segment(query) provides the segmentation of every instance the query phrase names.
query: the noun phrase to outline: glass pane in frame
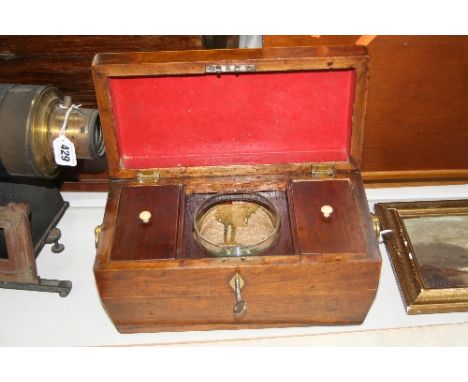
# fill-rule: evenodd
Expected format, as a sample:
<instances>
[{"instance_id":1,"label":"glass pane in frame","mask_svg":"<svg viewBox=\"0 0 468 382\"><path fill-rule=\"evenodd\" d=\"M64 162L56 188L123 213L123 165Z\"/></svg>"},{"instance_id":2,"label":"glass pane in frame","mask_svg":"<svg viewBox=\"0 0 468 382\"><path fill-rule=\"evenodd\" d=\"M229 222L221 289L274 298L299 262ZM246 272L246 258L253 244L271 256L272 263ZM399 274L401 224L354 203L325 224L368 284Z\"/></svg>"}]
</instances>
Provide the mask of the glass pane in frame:
<instances>
[{"instance_id":1,"label":"glass pane in frame","mask_svg":"<svg viewBox=\"0 0 468 382\"><path fill-rule=\"evenodd\" d=\"M447 215L443 216L428 216L404 218L404 224L414 250L414 256L419 268L424 283L427 288L452 288L468 286L468 215Z\"/></svg>"},{"instance_id":2,"label":"glass pane in frame","mask_svg":"<svg viewBox=\"0 0 468 382\"><path fill-rule=\"evenodd\" d=\"M468 311L468 200L446 200L440 201L378 203L375 207L382 234L400 290L405 307L408 314L432 313L462 311Z\"/></svg>"}]
</instances>

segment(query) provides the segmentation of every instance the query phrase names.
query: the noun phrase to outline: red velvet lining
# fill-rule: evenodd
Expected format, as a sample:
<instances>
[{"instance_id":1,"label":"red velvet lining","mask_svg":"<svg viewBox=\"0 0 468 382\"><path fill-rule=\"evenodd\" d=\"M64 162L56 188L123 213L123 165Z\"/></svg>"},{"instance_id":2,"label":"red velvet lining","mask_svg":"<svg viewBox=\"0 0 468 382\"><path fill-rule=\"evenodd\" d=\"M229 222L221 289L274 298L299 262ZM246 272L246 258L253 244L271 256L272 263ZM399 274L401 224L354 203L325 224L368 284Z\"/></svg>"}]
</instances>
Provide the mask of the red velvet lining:
<instances>
[{"instance_id":1,"label":"red velvet lining","mask_svg":"<svg viewBox=\"0 0 468 382\"><path fill-rule=\"evenodd\" d=\"M354 70L341 71L256 73L235 75L227 74L219 76L213 75L175 76L109 79L119 155L123 160L123 167L131 169L161 167L311 162L332 161L347 161L349 157L352 107L354 88Z\"/></svg>"}]
</instances>

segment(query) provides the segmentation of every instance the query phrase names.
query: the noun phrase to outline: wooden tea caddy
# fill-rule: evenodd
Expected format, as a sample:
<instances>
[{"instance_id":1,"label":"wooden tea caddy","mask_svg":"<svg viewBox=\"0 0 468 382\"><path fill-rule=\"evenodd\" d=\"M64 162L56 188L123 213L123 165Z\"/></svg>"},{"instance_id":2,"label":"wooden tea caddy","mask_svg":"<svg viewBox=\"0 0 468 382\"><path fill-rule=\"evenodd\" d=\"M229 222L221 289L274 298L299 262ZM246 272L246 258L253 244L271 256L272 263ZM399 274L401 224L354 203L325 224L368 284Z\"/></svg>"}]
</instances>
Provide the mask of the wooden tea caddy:
<instances>
[{"instance_id":1,"label":"wooden tea caddy","mask_svg":"<svg viewBox=\"0 0 468 382\"><path fill-rule=\"evenodd\" d=\"M379 279L381 263L359 170L360 166L367 81L368 52L362 47L308 47L141 53L97 54L93 60L93 73L112 181L103 221L96 234L97 254L94 269L97 286L104 308L119 331L124 333L293 326L319 324L358 324L363 321L373 301ZM276 242L263 253L253 256L215 257L207 253L194 241L193 216L200 203L215 194L249 193L262 195L275 205L281 216L280 234ZM331 205L334 211L326 218L321 210L324 205ZM143 211L149 211L152 217L145 224L139 215Z\"/></svg>"}]
</instances>

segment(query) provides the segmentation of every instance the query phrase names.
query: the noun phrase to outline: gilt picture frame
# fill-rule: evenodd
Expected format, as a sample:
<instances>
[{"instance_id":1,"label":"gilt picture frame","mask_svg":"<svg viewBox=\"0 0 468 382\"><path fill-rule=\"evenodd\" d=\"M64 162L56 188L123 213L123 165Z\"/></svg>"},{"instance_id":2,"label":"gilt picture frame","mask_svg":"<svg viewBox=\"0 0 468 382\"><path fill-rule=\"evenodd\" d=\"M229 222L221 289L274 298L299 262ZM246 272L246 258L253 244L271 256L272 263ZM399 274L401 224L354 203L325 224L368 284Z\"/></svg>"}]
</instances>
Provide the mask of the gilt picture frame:
<instances>
[{"instance_id":1,"label":"gilt picture frame","mask_svg":"<svg viewBox=\"0 0 468 382\"><path fill-rule=\"evenodd\" d=\"M468 200L453 200L449 201L436 201L381 203L376 204L375 211L380 223L381 231L401 293L402 299L408 314L432 313L463 311L468 311Z\"/></svg>"}]
</instances>

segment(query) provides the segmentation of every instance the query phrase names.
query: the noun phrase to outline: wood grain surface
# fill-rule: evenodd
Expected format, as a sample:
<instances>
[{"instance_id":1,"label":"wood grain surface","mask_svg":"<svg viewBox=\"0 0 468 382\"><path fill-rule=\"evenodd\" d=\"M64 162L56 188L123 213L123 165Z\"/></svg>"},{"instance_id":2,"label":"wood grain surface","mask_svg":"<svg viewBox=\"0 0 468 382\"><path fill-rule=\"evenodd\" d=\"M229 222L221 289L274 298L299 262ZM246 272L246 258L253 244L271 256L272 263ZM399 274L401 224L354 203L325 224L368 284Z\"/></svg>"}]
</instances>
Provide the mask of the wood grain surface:
<instances>
[{"instance_id":1,"label":"wood grain surface","mask_svg":"<svg viewBox=\"0 0 468 382\"><path fill-rule=\"evenodd\" d=\"M290 187L292 204L294 208L294 216L296 239L296 244L300 254L318 254L330 252L352 252L361 253L365 251L355 202L352 195L349 182L345 180L341 181L333 180L325 181L293 182ZM320 208L325 205L331 205L334 211L328 219L323 216Z\"/></svg>"},{"instance_id":2,"label":"wood grain surface","mask_svg":"<svg viewBox=\"0 0 468 382\"><path fill-rule=\"evenodd\" d=\"M204 329L216 329L223 326L230 329L246 327L318 324L354 324L362 322L373 299L378 278L379 263L375 262L354 262L301 264L299 255L295 264L287 265L240 265L235 268L221 266L210 269L186 266L167 270L147 270L99 272L95 275L101 288L101 296L109 314L120 332L141 331L181 330L204 325ZM245 281L242 295L248 306L244 315L236 318L231 311L236 301L234 292L228 284L235 272L239 272Z\"/></svg>"},{"instance_id":3,"label":"wood grain surface","mask_svg":"<svg viewBox=\"0 0 468 382\"><path fill-rule=\"evenodd\" d=\"M91 65L94 55L101 52L155 51L160 50L184 50L201 48L201 36L43 36L0 36L0 74L1 82L45 85L49 84L58 87L64 94L72 96L75 103L81 103L83 107L96 108L97 106L91 72Z\"/></svg>"},{"instance_id":4,"label":"wood grain surface","mask_svg":"<svg viewBox=\"0 0 468 382\"><path fill-rule=\"evenodd\" d=\"M7 251L7 258L0 258L0 280L4 281L35 284L39 282L31 235L31 230L29 221L30 207L24 203L10 203L6 206L0 206L0 231L2 229Z\"/></svg>"},{"instance_id":5,"label":"wood grain surface","mask_svg":"<svg viewBox=\"0 0 468 382\"><path fill-rule=\"evenodd\" d=\"M468 117L466 105L468 105L468 36L377 36L367 47L371 57L370 73L361 170L365 181L382 181L390 179L408 180L421 179L445 179L468 178ZM335 45L354 45L359 36L264 36L264 47L281 46L319 46L324 44Z\"/></svg>"},{"instance_id":6,"label":"wood grain surface","mask_svg":"<svg viewBox=\"0 0 468 382\"><path fill-rule=\"evenodd\" d=\"M374 298L380 273L380 260L374 234L370 226L364 192L358 174L340 174L334 180L299 182L295 193L302 197L291 197L287 200L290 211L299 211L302 231L294 236L321 252L287 255L277 254L228 258L198 257L167 258L142 261L135 259L132 245L124 250L131 251L124 260L116 261L113 252L126 245L119 224L128 228L129 219L122 224L119 212L123 202L131 205L130 210L137 204L143 208L143 204L136 201L140 190L169 188L174 186L142 186L129 182L113 182L106 209L94 270L99 293L107 313L120 332L143 332L227 329L320 324L357 324L363 321ZM331 204L339 206L334 226L339 232L334 237L327 227L313 227L315 210L307 207L315 198L319 206L326 195ZM225 190L263 190L277 184L277 195L283 194L287 188L283 183L286 175L278 173L276 183L270 177L265 177L265 185L259 184L259 176L254 183L248 181L242 182L242 176L236 176L236 182L227 183L227 176L222 183ZM237 272L245 281L241 296L247 303L247 310L242 316L234 315L232 309L236 301L234 292L228 283ZM193 242L191 229L182 230L184 223L181 217L177 224L171 216L167 198L164 204L174 227L179 226L179 248L190 247L188 240ZM186 196L197 199L197 188L210 192L208 178L204 183L197 179L179 179L190 192ZM125 189L134 189L133 198L122 199ZM142 195L147 207L155 199ZM283 199L275 195L274 203L284 203ZM317 243L316 230L321 230L321 240ZM192 215L181 208L180 216ZM293 212L284 218L295 219ZM269 191L261 191L265 197ZM301 226L296 221L293 226ZM352 215L348 220L347 212Z\"/></svg>"},{"instance_id":7,"label":"wood grain surface","mask_svg":"<svg viewBox=\"0 0 468 382\"><path fill-rule=\"evenodd\" d=\"M374 298L380 273L381 260L369 220L369 213L359 172L367 85L367 55L364 47L296 48L151 53L145 54L99 55L94 60L93 69L111 174L118 179L112 182L94 268L97 286L104 306L119 331L128 332L201 329L239 328L316 324L356 324L363 321ZM140 197L139 191L150 187L140 186L135 182L139 170L123 168L115 142L115 124L107 78L204 73L206 63L246 60L257 65L257 71L326 70L354 69L356 74L356 90L349 161L338 162L331 179L319 180L313 177L311 164L290 164L245 166L189 167L159 169L159 189L183 185L187 200L178 207L180 219L173 219L178 197L163 199L169 223L178 233L178 251L184 256L174 258L173 251L166 258L142 261L133 258L131 254L115 256L112 252L126 245L119 226L128 227L132 214L120 216L120 209L144 208L145 203L154 203L154 198ZM198 252L192 237L191 222L197 205L215 192L259 192L276 204L282 214L282 224L286 233L269 252L255 256L214 258ZM229 284L236 272L246 281L241 293L248 309L240 316L232 311L237 296ZM328 222L322 222L320 208L324 203L336 206L336 212ZM125 188L135 189L133 198L123 197ZM132 251L131 245L124 251Z\"/></svg>"},{"instance_id":8,"label":"wood grain surface","mask_svg":"<svg viewBox=\"0 0 468 382\"><path fill-rule=\"evenodd\" d=\"M115 229L115 240L112 250L111 260L146 260L176 257L177 232L181 187L177 185L170 186L138 187L123 187L120 197ZM144 224L138 216L143 211L151 212L151 220Z\"/></svg>"}]
</instances>

